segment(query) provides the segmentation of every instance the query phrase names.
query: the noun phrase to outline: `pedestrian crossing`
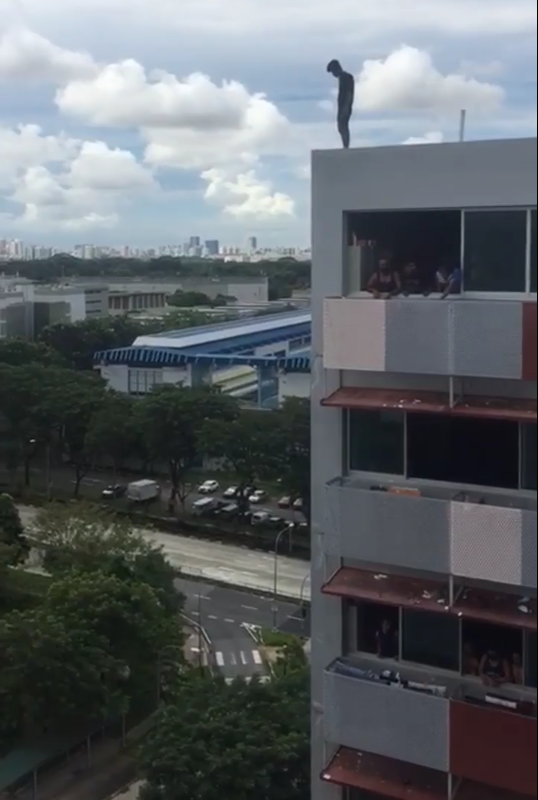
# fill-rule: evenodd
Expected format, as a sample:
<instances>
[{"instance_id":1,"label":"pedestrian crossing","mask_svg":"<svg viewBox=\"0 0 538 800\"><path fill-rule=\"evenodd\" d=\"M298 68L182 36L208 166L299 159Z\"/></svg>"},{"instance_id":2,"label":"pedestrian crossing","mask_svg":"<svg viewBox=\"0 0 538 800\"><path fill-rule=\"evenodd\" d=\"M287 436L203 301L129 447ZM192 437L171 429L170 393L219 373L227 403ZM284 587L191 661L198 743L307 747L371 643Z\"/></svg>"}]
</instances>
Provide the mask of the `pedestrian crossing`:
<instances>
[{"instance_id":1,"label":"pedestrian crossing","mask_svg":"<svg viewBox=\"0 0 538 800\"><path fill-rule=\"evenodd\" d=\"M248 650L244 650L229 650L225 652L221 651L215 652L215 658L217 665L220 669L225 669L228 667L250 667L259 668L263 667L263 659L258 649Z\"/></svg>"},{"instance_id":2,"label":"pedestrian crossing","mask_svg":"<svg viewBox=\"0 0 538 800\"><path fill-rule=\"evenodd\" d=\"M243 676L229 677L225 679L227 685L231 685L238 677L245 681L245 683L250 684L255 678L262 684L268 684L271 680L271 676L266 674L258 674L254 676Z\"/></svg>"}]
</instances>

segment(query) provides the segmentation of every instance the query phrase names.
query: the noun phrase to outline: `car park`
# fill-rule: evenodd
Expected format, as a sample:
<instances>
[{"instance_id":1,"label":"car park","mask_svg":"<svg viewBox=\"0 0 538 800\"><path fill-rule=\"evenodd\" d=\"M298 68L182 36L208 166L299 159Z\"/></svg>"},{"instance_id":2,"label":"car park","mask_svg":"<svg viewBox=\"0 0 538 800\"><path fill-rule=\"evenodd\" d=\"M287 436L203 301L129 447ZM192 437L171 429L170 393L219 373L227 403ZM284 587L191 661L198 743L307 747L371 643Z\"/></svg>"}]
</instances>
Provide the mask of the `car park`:
<instances>
[{"instance_id":1,"label":"car park","mask_svg":"<svg viewBox=\"0 0 538 800\"><path fill-rule=\"evenodd\" d=\"M198 494L214 494L219 490L220 486L217 480L207 480L198 487Z\"/></svg>"}]
</instances>

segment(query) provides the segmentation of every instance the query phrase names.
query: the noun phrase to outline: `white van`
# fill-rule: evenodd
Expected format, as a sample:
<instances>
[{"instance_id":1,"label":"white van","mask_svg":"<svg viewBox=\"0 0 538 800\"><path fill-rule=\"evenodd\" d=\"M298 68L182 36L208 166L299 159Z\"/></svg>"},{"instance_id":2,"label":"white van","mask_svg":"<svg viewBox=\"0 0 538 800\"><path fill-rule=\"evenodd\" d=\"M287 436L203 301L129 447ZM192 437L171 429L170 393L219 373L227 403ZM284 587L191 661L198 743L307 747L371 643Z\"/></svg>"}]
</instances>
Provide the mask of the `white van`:
<instances>
[{"instance_id":1,"label":"white van","mask_svg":"<svg viewBox=\"0 0 538 800\"><path fill-rule=\"evenodd\" d=\"M211 497L207 497L199 500L194 503L192 507L192 513L197 516L202 516L212 511L218 507L218 499Z\"/></svg>"}]
</instances>

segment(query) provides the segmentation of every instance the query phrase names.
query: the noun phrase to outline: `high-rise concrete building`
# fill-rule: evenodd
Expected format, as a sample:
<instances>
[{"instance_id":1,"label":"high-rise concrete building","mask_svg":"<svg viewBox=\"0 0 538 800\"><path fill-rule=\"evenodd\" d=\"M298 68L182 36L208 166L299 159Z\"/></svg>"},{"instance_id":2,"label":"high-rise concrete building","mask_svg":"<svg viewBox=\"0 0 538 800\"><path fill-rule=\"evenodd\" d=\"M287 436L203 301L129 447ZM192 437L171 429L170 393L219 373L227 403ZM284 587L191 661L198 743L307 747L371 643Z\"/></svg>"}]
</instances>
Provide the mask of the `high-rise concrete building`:
<instances>
[{"instance_id":1,"label":"high-rise concrete building","mask_svg":"<svg viewBox=\"0 0 538 800\"><path fill-rule=\"evenodd\" d=\"M219 240L207 240L205 243L205 255L212 257L214 256L218 256L220 251L220 245Z\"/></svg>"},{"instance_id":2,"label":"high-rise concrete building","mask_svg":"<svg viewBox=\"0 0 538 800\"><path fill-rule=\"evenodd\" d=\"M313 471L312 672L313 800L528 800L537 796L537 472L536 139L317 152L313 156Z\"/></svg>"},{"instance_id":3,"label":"high-rise concrete building","mask_svg":"<svg viewBox=\"0 0 538 800\"><path fill-rule=\"evenodd\" d=\"M256 252L258 249L258 240L256 236L253 236L248 239L247 246L248 251L252 252Z\"/></svg>"}]
</instances>

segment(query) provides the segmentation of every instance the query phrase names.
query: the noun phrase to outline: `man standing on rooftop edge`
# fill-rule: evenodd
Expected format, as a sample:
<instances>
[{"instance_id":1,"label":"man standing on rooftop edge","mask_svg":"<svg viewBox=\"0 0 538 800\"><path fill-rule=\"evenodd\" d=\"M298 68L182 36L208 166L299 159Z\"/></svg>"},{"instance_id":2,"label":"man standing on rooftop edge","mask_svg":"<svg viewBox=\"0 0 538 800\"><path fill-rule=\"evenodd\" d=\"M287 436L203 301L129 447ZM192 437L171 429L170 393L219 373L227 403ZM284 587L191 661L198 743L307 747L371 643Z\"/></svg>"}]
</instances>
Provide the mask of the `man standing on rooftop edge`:
<instances>
[{"instance_id":1,"label":"man standing on rooftop edge","mask_svg":"<svg viewBox=\"0 0 538 800\"><path fill-rule=\"evenodd\" d=\"M338 116L337 118L338 130L342 139L343 147L348 150L350 146L350 132L349 125L353 110L355 90L355 81L353 75L344 71L338 60L332 60L327 67L328 72L338 79L339 84L338 97Z\"/></svg>"}]
</instances>

